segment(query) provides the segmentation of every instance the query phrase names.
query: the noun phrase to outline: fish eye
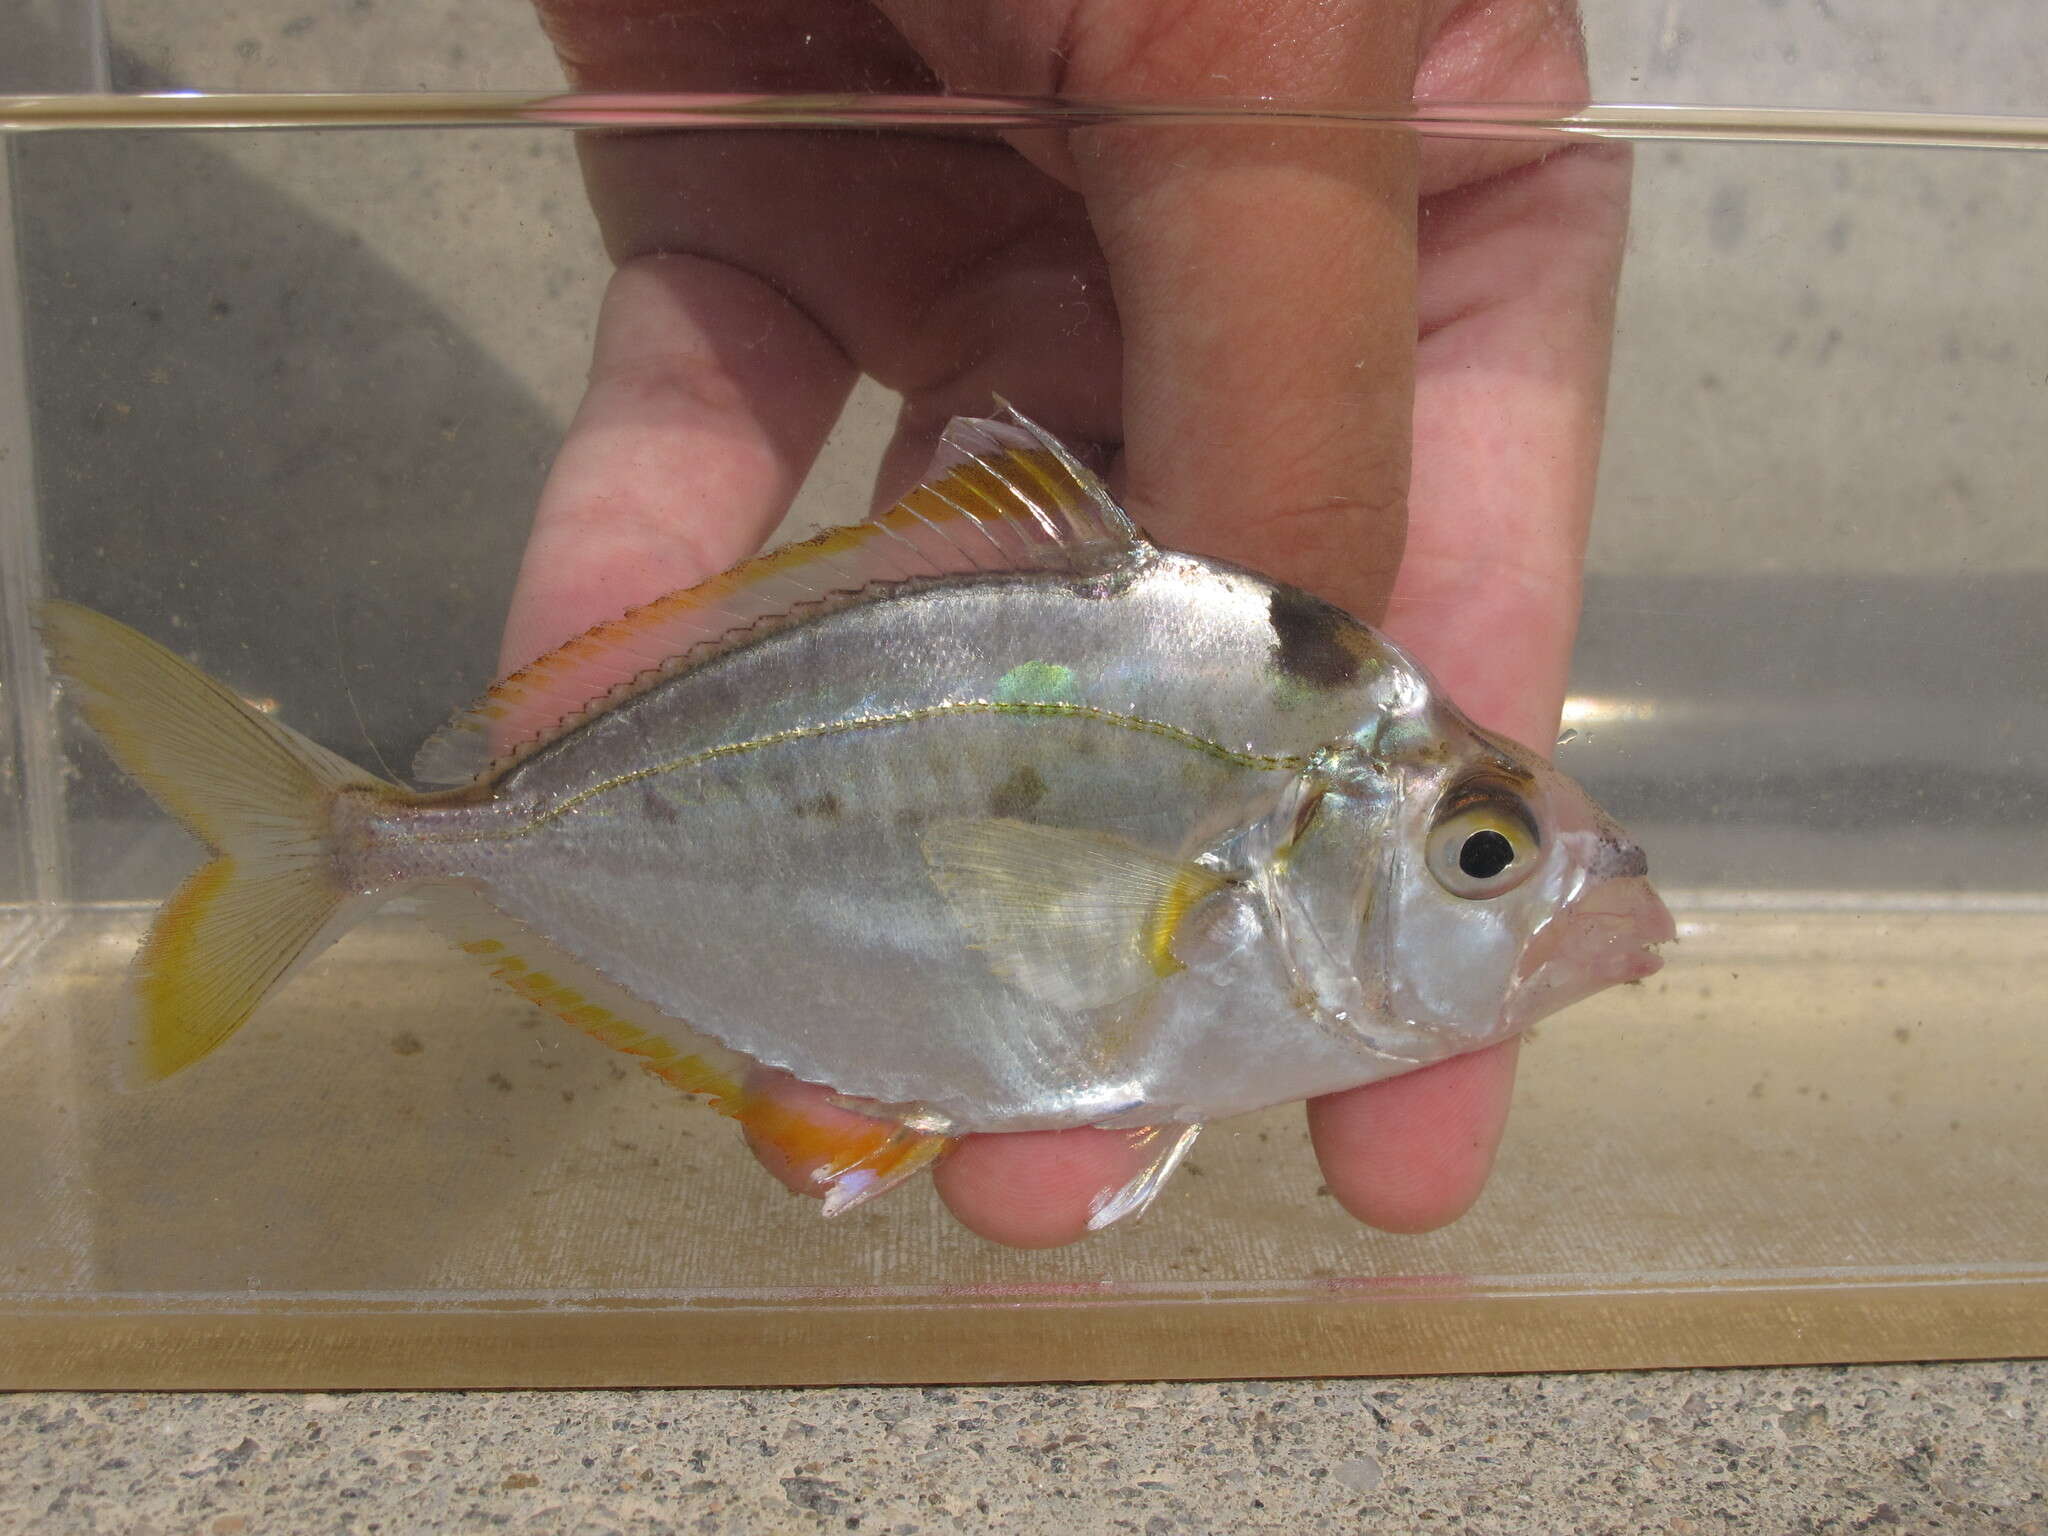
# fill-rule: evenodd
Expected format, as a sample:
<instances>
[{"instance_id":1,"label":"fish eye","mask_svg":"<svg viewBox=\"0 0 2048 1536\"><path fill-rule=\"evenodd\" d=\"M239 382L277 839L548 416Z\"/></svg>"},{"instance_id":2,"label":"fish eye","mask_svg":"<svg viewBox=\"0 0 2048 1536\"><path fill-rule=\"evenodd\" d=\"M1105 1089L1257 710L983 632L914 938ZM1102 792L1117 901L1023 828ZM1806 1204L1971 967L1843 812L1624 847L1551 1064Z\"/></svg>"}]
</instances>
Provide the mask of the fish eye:
<instances>
[{"instance_id":1,"label":"fish eye","mask_svg":"<svg viewBox=\"0 0 2048 1536\"><path fill-rule=\"evenodd\" d=\"M1470 901L1495 898L1521 884L1535 868L1540 839L1532 815L1522 798L1504 786L1481 782L1463 787L1446 796L1427 841L1427 862L1432 876L1450 893Z\"/></svg>"}]
</instances>

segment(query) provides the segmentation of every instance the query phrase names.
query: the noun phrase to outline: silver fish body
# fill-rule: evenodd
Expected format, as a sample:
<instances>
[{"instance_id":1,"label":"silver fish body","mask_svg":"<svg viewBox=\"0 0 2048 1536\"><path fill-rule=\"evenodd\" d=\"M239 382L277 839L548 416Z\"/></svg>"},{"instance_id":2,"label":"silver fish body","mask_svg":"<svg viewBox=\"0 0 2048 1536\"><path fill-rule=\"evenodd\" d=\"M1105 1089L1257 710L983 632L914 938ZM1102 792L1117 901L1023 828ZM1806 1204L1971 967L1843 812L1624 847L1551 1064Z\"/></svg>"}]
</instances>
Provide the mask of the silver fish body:
<instances>
[{"instance_id":1,"label":"silver fish body","mask_svg":"<svg viewBox=\"0 0 2048 1536\"><path fill-rule=\"evenodd\" d=\"M1542 922L1579 900L1587 880L1639 876L1641 857L1565 779L1471 727L1397 648L1328 603L1219 562L1143 548L1112 572L961 575L888 585L847 606L727 650L608 710L509 769L482 803L394 813L377 831L391 862L379 878L456 880L657 1010L750 1059L861 1099L915 1107L959 1132L1196 1122L1368 1082L1491 1042L1531 1021L1504 1007L1513 959ZM1165 964L1099 967L1082 943L1059 946L1059 966L1010 964L934 871L933 830L977 821L1010 824L1005 844L1029 859L1029 826L1070 848L1077 833L1223 878L1175 927ZM1398 851L1397 807L1428 805L1483 766L1548 797L1555 867L1518 923L1429 910L1437 886ZM1369 823L1305 895L1293 858L1319 847L1312 805L1346 838ZM1612 980L1645 970L1647 930L1611 955ZM1324 943L1325 907L1385 919ZM1656 901L1638 879L1607 901L1642 919ZM1373 974L1346 974L1362 941L1376 947Z\"/></svg>"},{"instance_id":2,"label":"silver fish body","mask_svg":"<svg viewBox=\"0 0 2048 1536\"><path fill-rule=\"evenodd\" d=\"M956 421L930 478L885 517L767 557L593 631L496 688L423 752L420 774L460 787L421 795L384 784L245 707L155 644L87 611L49 604L43 618L56 663L122 762L220 853L168 904L137 965L144 1071L161 1076L212 1050L291 968L377 899L419 892L457 939L527 995L744 1119L750 1066L774 1067L854 1099L913 1133L919 1147L840 1160L833 1200L866 1199L963 1132L1198 1123L1372 1081L1498 1041L1592 990L1648 974L1672 929L1634 844L1539 756L1472 726L1400 649L1327 603L1244 570L1149 545L1066 450L1015 414L1007 421ZM1139 1209L1188 1143L1185 1134L1099 1216Z\"/></svg>"},{"instance_id":3,"label":"silver fish body","mask_svg":"<svg viewBox=\"0 0 2048 1536\"><path fill-rule=\"evenodd\" d=\"M1417 686L1405 661L1334 608L1209 561L1163 554L1113 589L1038 575L913 584L722 656L625 703L511 769L485 803L392 814L381 830L398 878L472 881L494 904L657 1008L753 1059L857 1097L928 1106L965 1131L1209 1118L1368 1080L1413 1063L1379 1057L1302 1007L1255 885L1219 891L1200 914L1200 952L1137 999L1053 999L1000 974L934 878L923 842L934 825L982 816L1102 835L1175 861L1234 860L1233 847L1285 802L1316 752L1379 713L1381 696Z\"/></svg>"}]
</instances>

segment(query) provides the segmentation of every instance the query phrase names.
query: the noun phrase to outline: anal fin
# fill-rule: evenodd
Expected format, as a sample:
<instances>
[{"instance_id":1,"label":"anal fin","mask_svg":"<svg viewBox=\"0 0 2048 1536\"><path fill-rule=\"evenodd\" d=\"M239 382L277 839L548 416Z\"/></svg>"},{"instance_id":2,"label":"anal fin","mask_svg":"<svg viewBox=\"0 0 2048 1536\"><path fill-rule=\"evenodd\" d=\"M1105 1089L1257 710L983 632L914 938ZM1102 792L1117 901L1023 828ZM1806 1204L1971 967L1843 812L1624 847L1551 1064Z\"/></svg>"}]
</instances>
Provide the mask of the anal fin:
<instances>
[{"instance_id":1,"label":"anal fin","mask_svg":"<svg viewBox=\"0 0 2048 1536\"><path fill-rule=\"evenodd\" d=\"M751 1059L694 1032L685 1023L666 1016L461 886L427 886L415 892L431 924L488 967L495 978L528 1001L637 1061L647 1071L740 1123L756 1150L771 1149L783 1167L797 1171L822 1192L824 1214L834 1216L882 1195L930 1165L951 1143L944 1125L931 1116L897 1109L889 1117L855 1112L825 1089L776 1074L769 1079Z\"/></svg>"},{"instance_id":2,"label":"anal fin","mask_svg":"<svg viewBox=\"0 0 2048 1536\"><path fill-rule=\"evenodd\" d=\"M413 891L431 925L488 968L494 977L521 997L637 1061L644 1069L685 1092L703 1098L722 1113L738 1117L746 1104L745 1075L750 1065L746 1057L693 1032L687 1024L661 1013L464 888L437 884Z\"/></svg>"}]
</instances>

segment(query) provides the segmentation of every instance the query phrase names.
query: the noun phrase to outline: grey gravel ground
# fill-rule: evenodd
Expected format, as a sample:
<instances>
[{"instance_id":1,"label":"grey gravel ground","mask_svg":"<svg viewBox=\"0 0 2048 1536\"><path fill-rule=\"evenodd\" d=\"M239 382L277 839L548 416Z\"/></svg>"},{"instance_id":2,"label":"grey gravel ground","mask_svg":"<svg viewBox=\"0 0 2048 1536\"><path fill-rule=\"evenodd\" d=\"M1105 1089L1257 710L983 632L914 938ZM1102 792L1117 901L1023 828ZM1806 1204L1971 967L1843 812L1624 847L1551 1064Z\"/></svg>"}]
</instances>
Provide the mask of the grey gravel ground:
<instances>
[{"instance_id":1,"label":"grey gravel ground","mask_svg":"<svg viewBox=\"0 0 2048 1536\"><path fill-rule=\"evenodd\" d=\"M0 1526L13 1530L148 1533L525 1531L607 1536L611 1533L1064 1531L1273 1533L1372 1529L1480 1533L2048 1532L2048 1363L1366 1381L731 1392L275 1395L26 1394L0 1403L0 1425L16 1452L0 1464Z\"/></svg>"}]
</instances>

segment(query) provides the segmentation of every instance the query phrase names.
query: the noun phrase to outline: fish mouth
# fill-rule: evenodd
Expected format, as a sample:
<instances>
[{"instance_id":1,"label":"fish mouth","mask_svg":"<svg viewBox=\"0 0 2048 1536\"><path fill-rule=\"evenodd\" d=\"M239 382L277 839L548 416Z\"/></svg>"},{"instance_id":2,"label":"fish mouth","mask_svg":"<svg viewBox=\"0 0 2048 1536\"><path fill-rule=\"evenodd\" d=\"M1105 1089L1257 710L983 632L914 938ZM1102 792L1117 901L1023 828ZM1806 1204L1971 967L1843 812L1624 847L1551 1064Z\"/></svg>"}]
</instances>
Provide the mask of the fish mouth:
<instances>
[{"instance_id":1,"label":"fish mouth","mask_svg":"<svg viewBox=\"0 0 2048 1536\"><path fill-rule=\"evenodd\" d=\"M1561 1009L1609 987L1643 979L1658 972L1664 961L1654 948L1677 938L1674 919L1647 880L1640 875L1602 880L1589 887L1537 933L1525 949L1503 1020L1511 1030L1521 1030Z\"/></svg>"}]
</instances>

